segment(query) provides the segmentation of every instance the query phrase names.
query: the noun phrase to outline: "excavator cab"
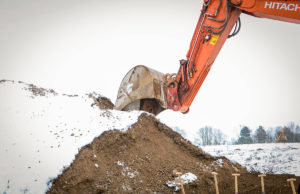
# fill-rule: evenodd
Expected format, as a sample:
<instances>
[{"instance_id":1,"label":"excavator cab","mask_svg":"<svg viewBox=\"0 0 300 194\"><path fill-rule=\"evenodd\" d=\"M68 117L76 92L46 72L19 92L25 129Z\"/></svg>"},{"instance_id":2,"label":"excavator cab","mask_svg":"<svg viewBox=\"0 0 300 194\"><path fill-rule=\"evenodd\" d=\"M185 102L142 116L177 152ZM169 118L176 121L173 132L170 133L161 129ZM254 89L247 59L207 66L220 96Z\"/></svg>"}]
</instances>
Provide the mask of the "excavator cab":
<instances>
[{"instance_id":1,"label":"excavator cab","mask_svg":"<svg viewBox=\"0 0 300 194\"><path fill-rule=\"evenodd\" d=\"M168 108L167 97L167 88L166 84L167 80L165 74L142 65L139 65L132 68L125 76L122 81L120 85L115 104L115 109L120 110L128 111L133 110L143 110L156 115Z\"/></svg>"}]
</instances>

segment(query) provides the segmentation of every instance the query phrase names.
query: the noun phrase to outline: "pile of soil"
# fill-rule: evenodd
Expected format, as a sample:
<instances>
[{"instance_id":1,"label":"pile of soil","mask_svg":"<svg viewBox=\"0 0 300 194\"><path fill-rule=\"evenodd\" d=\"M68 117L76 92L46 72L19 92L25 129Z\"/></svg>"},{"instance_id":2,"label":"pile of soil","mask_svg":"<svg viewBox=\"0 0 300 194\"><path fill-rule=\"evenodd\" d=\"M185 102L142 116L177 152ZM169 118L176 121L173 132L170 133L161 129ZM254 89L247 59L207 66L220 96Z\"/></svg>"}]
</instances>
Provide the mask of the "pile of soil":
<instances>
[{"instance_id":1,"label":"pile of soil","mask_svg":"<svg viewBox=\"0 0 300 194\"><path fill-rule=\"evenodd\" d=\"M115 193L174 193L175 187L169 187L166 183L175 179L174 172L178 171L183 173L192 173L197 176L197 180L183 186L186 193L215 193L214 180L211 172L218 172L219 189L220 193L234 193L234 179L231 173L239 173L239 192L247 194L261 194L260 178L258 178L259 172L249 172L238 164L233 163L224 157L212 157L186 140L179 134L163 124L153 116L146 114L142 114L134 125L129 130L124 132L117 130L113 130L105 132L100 136L94 139L92 143L87 145L80 150L72 164L62 172L59 176L51 181L52 186L47 193L69 194L76 193L84 194ZM291 186L285 181L289 178L296 178L294 175L280 175L268 174L265 178L265 189L266 193L291 193ZM87 95L95 102L90 106L97 106L108 111L114 107L113 103L107 98L93 92ZM33 98L39 96L58 95L53 89L46 89L19 81L18 83L25 84L25 89L30 91ZM0 84L7 82L15 83L11 80L0 80ZM298 187L300 180L297 176L296 188ZM79 95L72 95L62 94L71 97L76 97Z\"/></svg>"},{"instance_id":2,"label":"pile of soil","mask_svg":"<svg viewBox=\"0 0 300 194\"><path fill-rule=\"evenodd\" d=\"M215 193L214 181L211 172L216 171L218 175L219 189L220 193L234 193L234 179L231 173L240 173L239 182L239 192L249 194L261 193L260 178L257 177L259 173L255 172L250 173L238 164L234 164L224 157L213 157L203 152L203 151L186 140L179 134L160 122L153 116L146 114L142 114L139 119L128 131L124 132L117 130L113 130L105 132L100 136L94 139L92 143L82 148L76 156L74 161L69 167L64 169L61 175L51 181L52 186L47 193L57 193L61 194L66 193L93 193L97 194L102 193L173 193L176 188L167 186L166 182L174 180L174 169L183 173L191 172L197 176L197 180L184 186L185 193ZM296 177L292 175L276 175L268 174L265 178L265 187L266 193L291 193L291 189L286 179ZM299 178L297 178L296 186L299 184Z\"/></svg>"}]
</instances>

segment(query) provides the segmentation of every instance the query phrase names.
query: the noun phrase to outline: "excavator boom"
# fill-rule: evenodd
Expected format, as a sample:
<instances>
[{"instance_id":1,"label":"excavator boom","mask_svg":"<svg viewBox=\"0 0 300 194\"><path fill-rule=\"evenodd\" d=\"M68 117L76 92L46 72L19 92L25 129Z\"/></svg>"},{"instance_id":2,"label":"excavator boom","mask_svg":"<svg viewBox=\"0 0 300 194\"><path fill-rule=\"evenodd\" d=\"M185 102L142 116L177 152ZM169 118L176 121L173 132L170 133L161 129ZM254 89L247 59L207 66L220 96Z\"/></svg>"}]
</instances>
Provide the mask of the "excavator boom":
<instances>
[{"instance_id":1,"label":"excavator boom","mask_svg":"<svg viewBox=\"0 0 300 194\"><path fill-rule=\"evenodd\" d=\"M195 29L186 58L180 61L180 66L177 74L172 75L168 74L165 75L157 71L144 66L138 66L129 71L123 80L120 87L116 103L116 108L120 110L145 110L156 115L160 112L166 109L170 109L184 113L187 113L197 93L210 70L213 63L227 39L237 34L239 31L241 24L239 17L242 12L253 16L273 19L300 24L300 2L296 0L204 0L202 11Z\"/></svg>"}]
</instances>

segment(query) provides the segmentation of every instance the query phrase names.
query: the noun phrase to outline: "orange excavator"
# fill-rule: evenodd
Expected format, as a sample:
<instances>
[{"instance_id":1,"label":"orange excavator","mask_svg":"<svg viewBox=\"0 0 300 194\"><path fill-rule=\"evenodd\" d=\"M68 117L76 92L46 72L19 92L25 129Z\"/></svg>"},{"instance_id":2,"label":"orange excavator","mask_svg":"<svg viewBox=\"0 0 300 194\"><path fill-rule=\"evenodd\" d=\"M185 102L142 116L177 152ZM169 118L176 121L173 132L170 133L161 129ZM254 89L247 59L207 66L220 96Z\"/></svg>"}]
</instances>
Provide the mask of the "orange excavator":
<instances>
[{"instance_id":1,"label":"orange excavator","mask_svg":"<svg viewBox=\"0 0 300 194\"><path fill-rule=\"evenodd\" d=\"M180 66L177 74L165 74L142 65L136 66L130 70L122 80L118 93L115 108L119 110L143 110L158 115L162 110L170 109L184 113L187 113L198 91L210 70L213 63L226 40L239 32L241 25L239 15L243 13L262 18L268 18L293 23L300 24L300 0L204 0L202 10L185 59L180 60Z\"/></svg>"},{"instance_id":2,"label":"orange excavator","mask_svg":"<svg viewBox=\"0 0 300 194\"><path fill-rule=\"evenodd\" d=\"M284 132L284 129L282 129L281 132L276 141L276 143L279 143L282 139L283 137L283 142L286 143L288 142L287 138Z\"/></svg>"}]
</instances>

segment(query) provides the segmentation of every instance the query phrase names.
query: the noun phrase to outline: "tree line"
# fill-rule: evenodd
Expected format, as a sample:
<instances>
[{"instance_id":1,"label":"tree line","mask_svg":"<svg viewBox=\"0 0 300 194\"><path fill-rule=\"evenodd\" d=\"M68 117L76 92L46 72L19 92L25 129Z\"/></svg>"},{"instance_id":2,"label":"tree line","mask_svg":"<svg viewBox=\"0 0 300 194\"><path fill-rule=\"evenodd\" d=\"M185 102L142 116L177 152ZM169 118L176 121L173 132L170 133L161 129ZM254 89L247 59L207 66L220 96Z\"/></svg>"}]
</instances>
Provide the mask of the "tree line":
<instances>
[{"instance_id":1,"label":"tree line","mask_svg":"<svg viewBox=\"0 0 300 194\"><path fill-rule=\"evenodd\" d=\"M264 143L275 143L281 132L283 130L288 142L300 142L300 126L295 124L294 122L290 122L287 126L279 126L272 128L268 128L267 130L262 126L258 126L254 131L247 126L241 126L239 135L236 139L234 138L228 141L226 136L221 130L208 126L203 127L198 130L194 142L197 145L211 145L234 144L241 144Z\"/></svg>"}]
</instances>

